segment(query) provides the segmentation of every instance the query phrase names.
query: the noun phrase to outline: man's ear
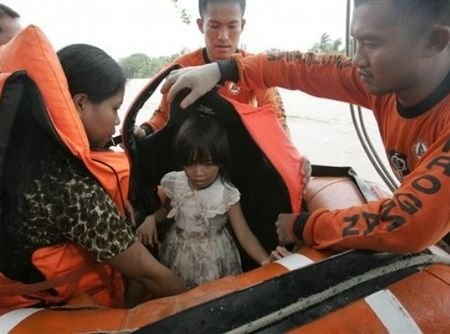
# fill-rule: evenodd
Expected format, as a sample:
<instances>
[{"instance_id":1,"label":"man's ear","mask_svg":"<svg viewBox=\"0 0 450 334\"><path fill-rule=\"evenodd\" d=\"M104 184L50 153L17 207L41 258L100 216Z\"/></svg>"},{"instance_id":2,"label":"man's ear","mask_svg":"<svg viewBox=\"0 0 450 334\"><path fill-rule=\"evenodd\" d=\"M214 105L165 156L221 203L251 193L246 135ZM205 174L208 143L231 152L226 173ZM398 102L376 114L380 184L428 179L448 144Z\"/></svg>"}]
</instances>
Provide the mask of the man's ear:
<instances>
[{"instance_id":1,"label":"man's ear","mask_svg":"<svg viewBox=\"0 0 450 334\"><path fill-rule=\"evenodd\" d=\"M72 98L75 106L77 110L81 115L84 109L84 105L85 105L87 101L87 97L86 94L80 93L79 94L75 94Z\"/></svg>"},{"instance_id":2,"label":"man's ear","mask_svg":"<svg viewBox=\"0 0 450 334\"><path fill-rule=\"evenodd\" d=\"M241 30L245 30L244 29L246 23L246 19L244 18L243 18L241 20Z\"/></svg>"},{"instance_id":3,"label":"man's ear","mask_svg":"<svg viewBox=\"0 0 450 334\"><path fill-rule=\"evenodd\" d=\"M438 25L433 28L429 34L427 46L426 51L426 56L430 57L435 55L449 48L450 44L450 27L443 25Z\"/></svg>"},{"instance_id":4,"label":"man's ear","mask_svg":"<svg viewBox=\"0 0 450 334\"><path fill-rule=\"evenodd\" d=\"M204 33L203 24L204 22L202 18L198 18L196 22L198 27L198 28L202 34Z\"/></svg>"}]
</instances>

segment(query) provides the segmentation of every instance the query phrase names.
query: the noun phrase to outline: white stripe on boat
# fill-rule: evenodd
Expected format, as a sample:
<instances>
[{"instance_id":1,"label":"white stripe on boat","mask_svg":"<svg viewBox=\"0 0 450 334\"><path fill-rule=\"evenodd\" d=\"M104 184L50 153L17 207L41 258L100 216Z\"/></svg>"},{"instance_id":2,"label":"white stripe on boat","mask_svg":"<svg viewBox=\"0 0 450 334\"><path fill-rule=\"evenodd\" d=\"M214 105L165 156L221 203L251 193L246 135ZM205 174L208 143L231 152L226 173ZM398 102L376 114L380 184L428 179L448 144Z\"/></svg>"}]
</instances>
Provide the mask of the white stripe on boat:
<instances>
[{"instance_id":1,"label":"white stripe on boat","mask_svg":"<svg viewBox=\"0 0 450 334\"><path fill-rule=\"evenodd\" d=\"M415 321L401 303L391 291L387 290L381 290L365 298L365 300L383 324L389 333L407 333L409 334L422 333Z\"/></svg>"},{"instance_id":2,"label":"white stripe on boat","mask_svg":"<svg viewBox=\"0 0 450 334\"><path fill-rule=\"evenodd\" d=\"M291 271L300 268L304 267L310 264L314 263L314 261L303 255L295 253L292 254L287 256L281 259L274 262L277 263L283 266L289 270Z\"/></svg>"},{"instance_id":3,"label":"white stripe on boat","mask_svg":"<svg viewBox=\"0 0 450 334\"><path fill-rule=\"evenodd\" d=\"M441 248L437 246L433 245L434 246L429 247L429 249L432 253L432 254L440 256L447 259L450 259L450 254L446 252L446 251Z\"/></svg>"},{"instance_id":4,"label":"white stripe on boat","mask_svg":"<svg viewBox=\"0 0 450 334\"><path fill-rule=\"evenodd\" d=\"M0 333L8 333L21 322L28 317L37 312L43 309L41 308L25 308L21 309L17 309L7 313L0 316Z\"/></svg>"}]
</instances>

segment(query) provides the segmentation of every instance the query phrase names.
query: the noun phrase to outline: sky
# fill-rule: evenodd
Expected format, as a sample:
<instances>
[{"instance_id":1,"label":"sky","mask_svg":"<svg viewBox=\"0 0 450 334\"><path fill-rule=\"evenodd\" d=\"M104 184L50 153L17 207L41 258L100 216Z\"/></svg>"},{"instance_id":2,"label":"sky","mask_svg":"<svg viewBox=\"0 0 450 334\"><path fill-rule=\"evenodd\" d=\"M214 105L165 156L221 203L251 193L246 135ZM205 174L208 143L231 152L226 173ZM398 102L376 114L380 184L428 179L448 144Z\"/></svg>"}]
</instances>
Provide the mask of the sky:
<instances>
[{"instance_id":1,"label":"sky","mask_svg":"<svg viewBox=\"0 0 450 334\"><path fill-rule=\"evenodd\" d=\"M177 10L171 0L128 0L124 1L98 0L41 0L37 1L23 0L6 0L4 3L18 12L21 16L21 25L35 24L44 32L56 50L73 43L86 43L98 46L117 59L123 58L135 53L144 53L150 56L165 56L178 53L183 49L193 50L203 46L203 36L198 30L195 21L198 16L198 0L179 0L179 7L185 8L192 18L191 25L183 23ZM248 0L245 16L247 23L241 38L241 42L249 52L259 52L273 48L285 50L307 50L320 40L322 33L328 33L332 39L345 38L345 24L346 0Z\"/></svg>"}]
</instances>

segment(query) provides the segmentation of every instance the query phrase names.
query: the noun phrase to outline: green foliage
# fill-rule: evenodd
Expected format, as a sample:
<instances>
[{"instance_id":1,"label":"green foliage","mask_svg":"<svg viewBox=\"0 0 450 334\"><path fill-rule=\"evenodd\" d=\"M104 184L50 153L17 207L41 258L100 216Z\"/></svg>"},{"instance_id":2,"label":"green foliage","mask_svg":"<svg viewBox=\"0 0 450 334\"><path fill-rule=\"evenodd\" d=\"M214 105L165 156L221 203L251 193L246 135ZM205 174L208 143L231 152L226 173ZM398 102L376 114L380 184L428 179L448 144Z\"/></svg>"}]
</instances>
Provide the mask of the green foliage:
<instances>
[{"instance_id":1,"label":"green foliage","mask_svg":"<svg viewBox=\"0 0 450 334\"><path fill-rule=\"evenodd\" d=\"M333 40L331 38L327 33L323 33L321 36L320 42L314 44L314 46L308 50L312 52L323 53L340 53L345 54L345 49L343 45L342 47L342 43L341 39L337 39Z\"/></svg>"},{"instance_id":2,"label":"green foliage","mask_svg":"<svg viewBox=\"0 0 450 334\"><path fill-rule=\"evenodd\" d=\"M151 57L141 53L137 53L129 56L125 58L119 59L119 63L123 70L125 77L129 79L136 78L148 78L152 76L164 66L174 60L178 55L167 56Z\"/></svg>"}]
</instances>

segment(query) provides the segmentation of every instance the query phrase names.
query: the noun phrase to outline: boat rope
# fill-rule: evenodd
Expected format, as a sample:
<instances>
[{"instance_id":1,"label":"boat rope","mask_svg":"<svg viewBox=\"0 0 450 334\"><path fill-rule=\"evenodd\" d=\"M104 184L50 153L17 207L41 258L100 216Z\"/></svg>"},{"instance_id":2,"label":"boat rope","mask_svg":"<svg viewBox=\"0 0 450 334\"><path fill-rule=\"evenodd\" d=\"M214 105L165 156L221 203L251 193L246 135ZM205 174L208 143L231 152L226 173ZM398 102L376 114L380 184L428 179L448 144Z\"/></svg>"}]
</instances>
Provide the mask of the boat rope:
<instances>
[{"instance_id":1,"label":"boat rope","mask_svg":"<svg viewBox=\"0 0 450 334\"><path fill-rule=\"evenodd\" d=\"M129 334L133 333L139 329L140 328L133 328L133 329L115 330L97 330L93 331L83 332L77 333L80 334Z\"/></svg>"},{"instance_id":2,"label":"boat rope","mask_svg":"<svg viewBox=\"0 0 450 334\"><path fill-rule=\"evenodd\" d=\"M296 313L318 304L332 297L361 284L385 275L409 268L434 264L443 264L450 265L450 259L443 256L431 254L425 254L411 257L383 266L370 270L360 275L351 278L320 292L301 299L294 303L253 321L247 323L228 332L229 334L251 333L278 322Z\"/></svg>"},{"instance_id":3,"label":"boat rope","mask_svg":"<svg viewBox=\"0 0 450 334\"><path fill-rule=\"evenodd\" d=\"M373 167L389 189L390 191L394 192L398 187L398 182L394 178L389 172L386 167L381 160L380 156L377 154L375 149L370 139L365 127L361 107L356 106L357 112L354 105L350 104L351 115L353 124L359 140L365 152Z\"/></svg>"}]
</instances>

